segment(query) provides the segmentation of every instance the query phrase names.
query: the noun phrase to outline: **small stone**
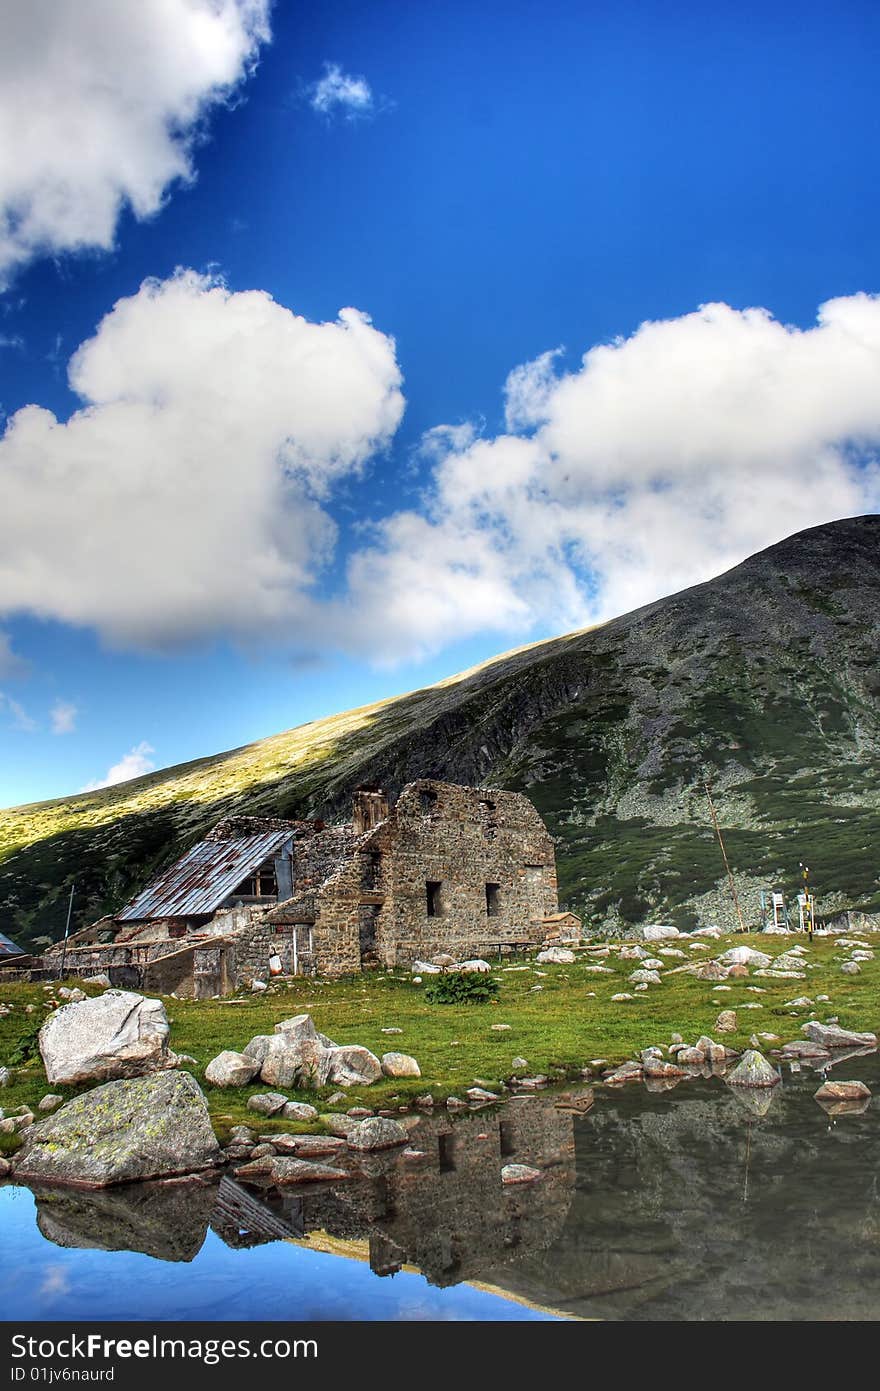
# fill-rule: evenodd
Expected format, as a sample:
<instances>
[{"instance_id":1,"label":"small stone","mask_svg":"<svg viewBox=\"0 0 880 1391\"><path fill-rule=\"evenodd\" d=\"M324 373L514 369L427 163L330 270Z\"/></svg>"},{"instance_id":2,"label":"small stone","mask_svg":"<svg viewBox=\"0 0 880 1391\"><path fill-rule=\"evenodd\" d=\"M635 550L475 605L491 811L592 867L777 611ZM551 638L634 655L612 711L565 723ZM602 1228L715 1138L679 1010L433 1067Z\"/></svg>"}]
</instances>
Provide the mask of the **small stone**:
<instances>
[{"instance_id":1,"label":"small stone","mask_svg":"<svg viewBox=\"0 0 880 1391\"><path fill-rule=\"evenodd\" d=\"M446 1102L447 1110L454 1111L468 1110L468 1103L455 1096L450 1096Z\"/></svg>"},{"instance_id":2,"label":"small stone","mask_svg":"<svg viewBox=\"0 0 880 1391\"><path fill-rule=\"evenodd\" d=\"M251 987L252 993L259 993L267 991L267 984L260 980L253 980Z\"/></svg>"},{"instance_id":3,"label":"small stone","mask_svg":"<svg viewBox=\"0 0 880 1391\"><path fill-rule=\"evenodd\" d=\"M274 1156L276 1152L273 1144L269 1141L264 1141L256 1145L251 1148L251 1158L255 1161L266 1158L270 1158Z\"/></svg>"},{"instance_id":4,"label":"small stone","mask_svg":"<svg viewBox=\"0 0 880 1391\"><path fill-rule=\"evenodd\" d=\"M618 993L611 996L611 1002L621 1002L633 1000L634 996L630 993L622 992L623 993Z\"/></svg>"},{"instance_id":5,"label":"small stone","mask_svg":"<svg viewBox=\"0 0 880 1391\"><path fill-rule=\"evenodd\" d=\"M63 1101L63 1097L59 1095L49 1093L44 1096L38 1104L38 1110L45 1112L51 1111L57 1108Z\"/></svg>"},{"instance_id":6,"label":"small stone","mask_svg":"<svg viewBox=\"0 0 880 1391\"><path fill-rule=\"evenodd\" d=\"M318 1112L316 1108L306 1103L291 1101L284 1105L281 1113L285 1119L307 1122L317 1118ZM343 1097L345 1093L339 1093L339 1098Z\"/></svg>"},{"instance_id":7,"label":"small stone","mask_svg":"<svg viewBox=\"0 0 880 1391\"><path fill-rule=\"evenodd\" d=\"M647 969L643 967L632 972L628 979L635 984L661 984L661 977L657 971Z\"/></svg>"},{"instance_id":8,"label":"small stone","mask_svg":"<svg viewBox=\"0 0 880 1391\"><path fill-rule=\"evenodd\" d=\"M497 1023L490 1025L490 1030L498 1032L511 1030L511 1025L504 1023Z\"/></svg>"},{"instance_id":9,"label":"small stone","mask_svg":"<svg viewBox=\"0 0 880 1391\"><path fill-rule=\"evenodd\" d=\"M349 1178L347 1171L325 1164L287 1156L276 1158L271 1167L271 1176L274 1183L279 1186L288 1186L302 1183L328 1181L338 1182Z\"/></svg>"},{"instance_id":10,"label":"small stone","mask_svg":"<svg viewBox=\"0 0 880 1391\"><path fill-rule=\"evenodd\" d=\"M482 1087L477 1086L467 1089L466 1094L469 1100L472 1102L483 1104L497 1101L501 1098L497 1094Z\"/></svg>"},{"instance_id":11,"label":"small stone","mask_svg":"<svg viewBox=\"0 0 880 1391\"><path fill-rule=\"evenodd\" d=\"M854 961L847 961L841 965L840 970L842 973L850 975L860 974L861 968L858 962Z\"/></svg>"},{"instance_id":12,"label":"small stone","mask_svg":"<svg viewBox=\"0 0 880 1391\"><path fill-rule=\"evenodd\" d=\"M512 1066L514 1070L518 1070L528 1066L528 1061L524 1057L517 1056L512 1059Z\"/></svg>"},{"instance_id":13,"label":"small stone","mask_svg":"<svg viewBox=\"0 0 880 1391\"><path fill-rule=\"evenodd\" d=\"M403 1033L402 1029L398 1027L386 1027L381 1029L381 1033L388 1035L398 1035Z\"/></svg>"},{"instance_id":14,"label":"small stone","mask_svg":"<svg viewBox=\"0 0 880 1391\"><path fill-rule=\"evenodd\" d=\"M716 1031L732 1033L737 1031L738 1026L736 1013L732 1010L726 1010L721 1012L716 1020L715 1025Z\"/></svg>"},{"instance_id":15,"label":"small stone","mask_svg":"<svg viewBox=\"0 0 880 1391\"><path fill-rule=\"evenodd\" d=\"M257 1093L248 1098L247 1109L254 1111L267 1116L272 1116L281 1112L288 1103L288 1098L280 1093Z\"/></svg>"},{"instance_id":16,"label":"small stone","mask_svg":"<svg viewBox=\"0 0 880 1391\"><path fill-rule=\"evenodd\" d=\"M381 1059L381 1067L384 1075L393 1078L421 1077L419 1064L414 1057L398 1052L390 1052L383 1055Z\"/></svg>"},{"instance_id":17,"label":"small stone","mask_svg":"<svg viewBox=\"0 0 880 1391\"><path fill-rule=\"evenodd\" d=\"M826 1080L815 1094L816 1100L841 1101L860 1100L871 1097L872 1093L865 1083L858 1081L838 1081Z\"/></svg>"},{"instance_id":18,"label":"small stone","mask_svg":"<svg viewBox=\"0 0 880 1391\"><path fill-rule=\"evenodd\" d=\"M509 1185L531 1183L541 1178L541 1171L522 1164L509 1164L503 1166L501 1170L502 1184Z\"/></svg>"},{"instance_id":19,"label":"small stone","mask_svg":"<svg viewBox=\"0 0 880 1391\"><path fill-rule=\"evenodd\" d=\"M350 1147L362 1151L373 1151L396 1147L407 1142L407 1130L398 1122L389 1118L374 1117L362 1121L350 1131L346 1138Z\"/></svg>"},{"instance_id":20,"label":"small stone","mask_svg":"<svg viewBox=\"0 0 880 1391\"><path fill-rule=\"evenodd\" d=\"M205 1071L205 1079L209 1084L221 1088L246 1086L260 1070L260 1066L252 1059L240 1053L229 1050L222 1052L209 1062Z\"/></svg>"},{"instance_id":21,"label":"small stone","mask_svg":"<svg viewBox=\"0 0 880 1391\"><path fill-rule=\"evenodd\" d=\"M702 1066L706 1061L706 1054L699 1048L684 1047L676 1051L676 1063L688 1066Z\"/></svg>"},{"instance_id":22,"label":"small stone","mask_svg":"<svg viewBox=\"0 0 880 1391\"><path fill-rule=\"evenodd\" d=\"M415 1105L423 1109L432 1109L434 1105L434 1100L432 1095L429 1093L427 1094L422 1094L415 1099Z\"/></svg>"},{"instance_id":23,"label":"small stone","mask_svg":"<svg viewBox=\"0 0 880 1391\"><path fill-rule=\"evenodd\" d=\"M621 1085L625 1083L641 1080L644 1074L644 1070L641 1064L630 1061L613 1070L610 1074L603 1079L607 1085Z\"/></svg>"},{"instance_id":24,"label":"small stone","mask_svg":"<svg viewBox=\"0 0 880 1391\"><path fill-rule=\"evenodd\" d=\"M673 1033L670 1040L672 1044L682 1044L684 1041L682 1035L678 1033Z\"/></svg>"}]
</instances>

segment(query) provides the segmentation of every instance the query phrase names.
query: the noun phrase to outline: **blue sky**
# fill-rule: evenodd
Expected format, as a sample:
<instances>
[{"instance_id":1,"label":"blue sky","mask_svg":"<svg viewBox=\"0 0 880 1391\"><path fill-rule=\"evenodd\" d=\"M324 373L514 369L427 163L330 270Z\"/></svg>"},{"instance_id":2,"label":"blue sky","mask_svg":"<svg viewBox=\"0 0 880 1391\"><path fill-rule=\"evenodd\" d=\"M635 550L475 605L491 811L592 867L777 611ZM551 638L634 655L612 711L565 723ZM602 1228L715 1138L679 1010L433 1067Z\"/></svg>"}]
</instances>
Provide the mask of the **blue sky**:
<instances>
[{"instance_id":1,"label":"blue sky","mask_svg":"<svg viewBox=\"0 0 880 1391\"><path fill-rule=\"evenodd\" d=\"M306 4L197 0L129 7L58 0L43 13L3 0L0 120L0 404L0 805L60 795L149 765L163 767L437 679L516 644L589 623L705 578L799 527L879 506L880 344L876 82L880 13L871 3L711 6L694 3Z\"/></svg>"}]
</instances>

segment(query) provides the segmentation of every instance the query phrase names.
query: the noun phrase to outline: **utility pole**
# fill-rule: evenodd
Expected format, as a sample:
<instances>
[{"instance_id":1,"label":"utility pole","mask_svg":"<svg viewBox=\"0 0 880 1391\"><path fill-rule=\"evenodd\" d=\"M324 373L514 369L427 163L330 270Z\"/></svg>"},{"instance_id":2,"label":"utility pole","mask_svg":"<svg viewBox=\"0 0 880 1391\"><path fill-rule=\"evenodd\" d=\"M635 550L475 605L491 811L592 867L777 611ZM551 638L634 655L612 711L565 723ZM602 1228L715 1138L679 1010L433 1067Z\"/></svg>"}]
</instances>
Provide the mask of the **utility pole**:
<instances>
[{"instance_id":1,"label":"utility pole","mask_svg":"<svg viewBox=\"0 0 880 1391\"><path fill-rule=\"evenodd\" d=\"M75 880L71 887L66 923L63 942L63 947L59 978L63 980L69 931L70 927L75 888Z\"/></svg>"},{"instance_id":2,"label":"utility pole","mask_svg":"<svg viewBox=\"0 0 880 1391\"><path fill-rule=\"evenodd\" d=\"M704 776L704 785L713 824L719 843L736 912L742 933L747 931L734 879L725 848L721 831L709 786L708 776Z\"/></svg>"}]
</instances>

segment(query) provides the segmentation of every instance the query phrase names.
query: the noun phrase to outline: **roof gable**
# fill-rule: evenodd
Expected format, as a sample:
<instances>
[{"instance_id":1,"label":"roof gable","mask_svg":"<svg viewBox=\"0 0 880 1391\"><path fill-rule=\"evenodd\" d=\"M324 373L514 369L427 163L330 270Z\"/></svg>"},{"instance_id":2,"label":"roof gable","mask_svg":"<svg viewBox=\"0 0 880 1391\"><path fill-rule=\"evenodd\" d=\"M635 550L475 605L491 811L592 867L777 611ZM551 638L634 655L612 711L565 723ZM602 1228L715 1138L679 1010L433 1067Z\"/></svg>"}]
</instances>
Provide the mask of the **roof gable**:
<instances>
[{"instance_id":1,"label":"roof gable","mask_svg":"<svg viewBox=\"0 0 880 1391\"><path fill-rule=\"evenodd\" d=\"M116 915L117 921L133 921L172 917L187 917L212 914L249 874L291 842L294 829L289 825L284 829L269 830L253 836L202 841L157 877Z\"/></svg>"}]
</instances>

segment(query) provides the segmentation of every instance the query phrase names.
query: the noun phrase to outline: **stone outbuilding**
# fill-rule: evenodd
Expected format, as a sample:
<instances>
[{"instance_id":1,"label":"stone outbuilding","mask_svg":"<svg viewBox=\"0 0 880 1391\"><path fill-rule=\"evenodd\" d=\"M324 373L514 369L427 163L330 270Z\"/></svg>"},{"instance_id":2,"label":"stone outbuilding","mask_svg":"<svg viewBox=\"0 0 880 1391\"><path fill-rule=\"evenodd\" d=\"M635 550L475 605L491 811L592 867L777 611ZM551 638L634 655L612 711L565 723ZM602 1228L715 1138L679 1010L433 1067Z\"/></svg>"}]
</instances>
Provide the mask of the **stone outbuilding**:
<instances>
[{"instance_id":1,"label":"stone outbuilding","mask_svg":"<svg viewBox=\"0 0 880 1391\"><path fill-rule=\"evenodd\" d=\"M377 967L394 969L444 952L458 959L511 952L549 940L571 940L581 932L575 915L558 913L554 844L539 814L524 794L422 779L406 785L393 807L379 787L361 787L354 795L353 821L344 825L245 817L227 818L111 917L69 939L67 969L80 975L107 970L114 983L200 996L225 993L241 984L273 974L343 975Z\"/></svg>"}]
</instances>

